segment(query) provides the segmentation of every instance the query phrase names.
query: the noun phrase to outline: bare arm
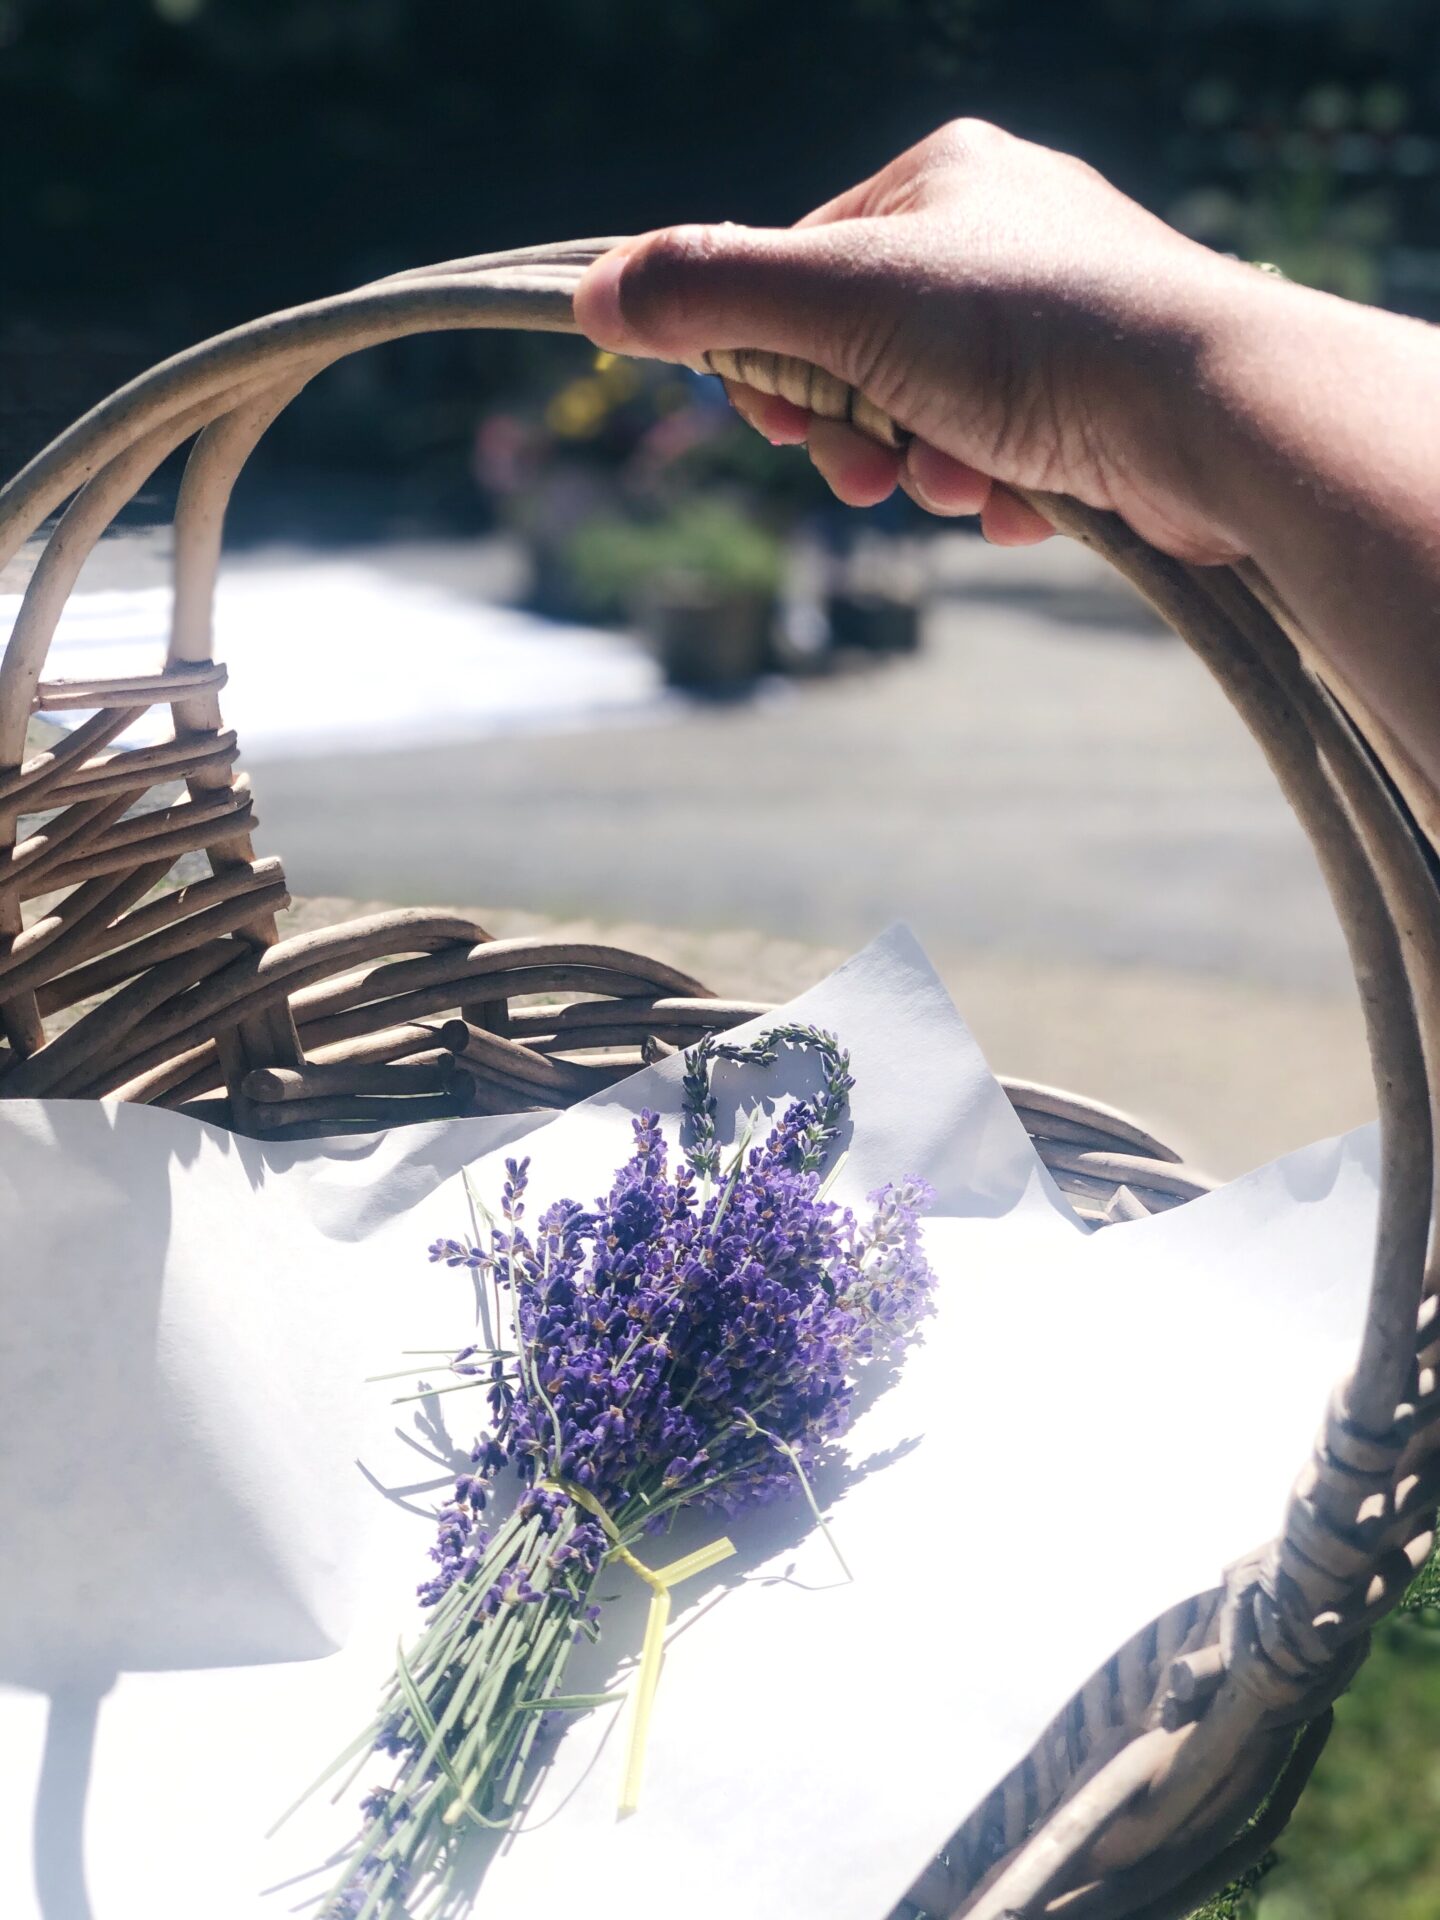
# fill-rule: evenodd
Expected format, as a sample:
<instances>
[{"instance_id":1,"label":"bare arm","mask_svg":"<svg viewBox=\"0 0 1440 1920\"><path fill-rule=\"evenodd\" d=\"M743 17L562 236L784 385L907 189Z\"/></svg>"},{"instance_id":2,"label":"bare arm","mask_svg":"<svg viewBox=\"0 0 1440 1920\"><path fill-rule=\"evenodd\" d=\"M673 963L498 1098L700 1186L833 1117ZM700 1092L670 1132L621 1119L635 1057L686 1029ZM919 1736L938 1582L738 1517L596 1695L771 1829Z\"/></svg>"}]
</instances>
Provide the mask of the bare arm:
<instances>
[{"instance_id":1,"label":"bare arm","mask_svg":"<svg viewBox=\"0 0 1440 1920\"><path fill-rule=\"evenodd\" d=\"M731 396L750 422L777 442L807 442L812 458L842 500L872 505L899 485L933 512L980 513L987 536L1003 545L1031 542L1050 531L1006 486L1062 492L1117 512L1159 548L1200 564L1252 557L1325 655L1440 789L1440 331L1290 285L1186 241L1076 161L973 122L948 127L791 229L683 228L642 238L592 267L576 299L581 324L603 347L689 359L710 347L753 346L804 356L859 387L917 437L900 457L781 402L738 391Z\"/></svg>"},{"instance_id":2,"label":"bare arm","mask_svg":"<svg viewBox=\"0 0 1440 1920\"><path fill-rule=\"evenodd\" d=\"M1440 790L1440 330L1279 282L1237 313L1212 348L1206 369L1209 409L1224 423L1209 489L1210 512L1226 518L1233 541L1257 562L1321 652L1408 752L1434 789Z\"/></svg>"}]
</instances>

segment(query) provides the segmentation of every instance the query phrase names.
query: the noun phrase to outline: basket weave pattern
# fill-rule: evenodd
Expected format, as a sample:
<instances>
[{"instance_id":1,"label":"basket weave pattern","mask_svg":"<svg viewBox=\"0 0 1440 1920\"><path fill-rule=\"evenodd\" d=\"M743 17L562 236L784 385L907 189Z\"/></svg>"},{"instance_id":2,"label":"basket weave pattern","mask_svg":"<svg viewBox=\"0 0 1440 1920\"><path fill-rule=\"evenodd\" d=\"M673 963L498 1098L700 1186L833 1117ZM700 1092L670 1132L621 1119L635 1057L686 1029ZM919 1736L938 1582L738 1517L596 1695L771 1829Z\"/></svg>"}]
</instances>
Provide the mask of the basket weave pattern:
<instances>
[{"instance_id":1,"label":"basket weave pattern","mask_svg":"<svg viewBox=\"0 0 1440 1920\"><path fill-rule=\"evenodd\" d=\"M193 349L127 386L55 441L0 493L0 566L63 504L31 582L0 673L0 1096L118 1097L172 1106L245 1132L285 1138L457 1114L570 1104L664 1051L764 1010L718 997L672 967L605 945L491 939L467 917L406 909L283 940L276 925L289 893L279 860L255 855L253 802L220 710L225 671L212 657L211 606L226 505L238 473L268 425L318 371L349 352L409 333L465 326L574 331L570 296L581 268L610 242L594 241L444 263L262 320ZM1429 1247L1436 1177L1431 1090L1440 1060L1440 903L1427 838L1440 806L1391 738L1314 660L1304 635L1254 568L1194 569L1156 553L1117 520L1056 496L1028 496L1057 526L1105 555L1198 652L1251 728L1315 846L1351 947L1368 1025L1383 1130L1381 1215L1367 1328L1354 1374L1340 1385L1275 1542L1117 1652L913 1888L907 1915L1176 1920L1264 1851L1294 1805L1377 1618L1394 1605L1430 1548L1440 1481L1440 1319ZM155 674L80 683L43 678L51 638L86 555L167 454L193 440L175 512L175 604L167 658ZM1010 1096L1056 1177L1097 1220L1177 1203L1204 1189L1167 1148L1122 1116L1046 1089L1010 1083ZM894 423L831 376L772 355L715 353L708 363L897 444ZM141 751L112 748L132 719L154 706L171 710L173 738ZM94 715L27 762L31 716L69 711ZM174 866L199 855L205 875L179 885Z\"/></svg>"}]
</instances>

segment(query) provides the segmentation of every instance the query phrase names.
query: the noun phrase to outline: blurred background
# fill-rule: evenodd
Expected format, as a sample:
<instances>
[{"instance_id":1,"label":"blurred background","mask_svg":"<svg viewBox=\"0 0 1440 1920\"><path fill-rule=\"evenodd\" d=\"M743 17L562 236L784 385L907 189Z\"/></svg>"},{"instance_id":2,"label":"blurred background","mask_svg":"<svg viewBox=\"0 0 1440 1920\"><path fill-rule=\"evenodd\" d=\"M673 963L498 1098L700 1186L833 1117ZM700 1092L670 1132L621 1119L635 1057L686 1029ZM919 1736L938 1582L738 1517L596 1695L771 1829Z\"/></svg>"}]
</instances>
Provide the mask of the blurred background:
<instances>
[{"instance_id":1,"label":"blurred background","mask_svg":"<svg viewBox=\"0 0 1440 1920\"><path fill-rule=\"evenodd\" d=\"M903 502L860 516L835 507L798 451L774 452L734 423L714 382L604 358L577 341L454 333L373 350L320 377L268 435L235 496L218 629L232 675L225 703L255 777L262 851L283 851L301 926L359 900L475 907L497 933L591 926L674 959L731 994L784 996L897 916L915 925L996 1068L1118 1100L1221 1176L1368 1117L1373 1104L1345 958L1308 851L1246 736L1181 647L1081 550L993 551L965 529L927 527ZM632 232L683 218L785 224L955 114L977 114L1081 155L1154 210L1207 243L1349 297L1440 320L1440 9L1433 0L799 0L537 0L509 9L412 0L0 0L0 475L127 377L212 331L418 263L565 236ZM1264 1920L1431 1920L1440 1907L1440 1647L1412 1620L1389 1628L1258 1905ZM58 642L70 670L163 632L174 465L163 468L89 565ZM36 557L34 546L0 576L0 637Z\"/></svg>"}]
</instances>

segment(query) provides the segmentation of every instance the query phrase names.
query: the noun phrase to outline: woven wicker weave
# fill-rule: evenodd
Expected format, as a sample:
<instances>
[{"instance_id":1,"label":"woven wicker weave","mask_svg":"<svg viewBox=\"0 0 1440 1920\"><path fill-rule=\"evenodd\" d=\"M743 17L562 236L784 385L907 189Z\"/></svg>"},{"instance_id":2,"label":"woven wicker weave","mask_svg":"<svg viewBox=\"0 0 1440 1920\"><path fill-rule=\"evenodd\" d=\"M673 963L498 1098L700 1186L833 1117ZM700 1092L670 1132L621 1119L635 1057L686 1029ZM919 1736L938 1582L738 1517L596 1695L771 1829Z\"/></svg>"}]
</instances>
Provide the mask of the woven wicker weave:
<instances>
[{"instance_id":1,"label":"woven wicker weave","mask_svg":"<svg viewBox=\"0 0 1440 1920\"><path fill-rule=\"evenodd\" d=\"M717 998L669 966L606 946L491 939L469 919L406 909L282 941L274 918L288 898L280 862L254 856L252 799L220 712L225 670L212 659L210 610L227 499L240 469L268 425L318 370L359 348L419 331L490 326L572 331L571 293L580 269L610 242L586 242L445 263L259 321L191 350L129 385L61 436L0 493L0 566L67 500L38 563L0 672L0 1095L152 1100L267 1137L333 1132L456 1113L568 1104L662 1051L762 1010ZM1413 768L1348 691L1322 676L1293 620L1254 568L1195 569L1157 554L1116 519L1055 496L1028 496L1056 525L1106 556L1201 655L1254 733L1316 848L1349 942L1368 1024L1383 1131L1381 1210L1368 1322L1354 1374L1339 1386L1275 1543L1231 1572L1224 1587L1173 1610L1106 1663L916 1885L905 1914L995 1920L1007 1914L1089 1920L1178 1918L1264 1851L1287 1817L1328 1731L1330 1704L1364 1659L1369 1626L1395 1604L1428 1550L1440 1491L1437 1290L1427 1253L1436 1176L1432 1126L1440 909L1429 844L1440 808ZM87 553L161 460L193 439L175 514L175 605L168 657L154 675L77 684L41 678L54 627ZM1126 1117L1047 1089L1010 1084L1010 1095L1055 1176L1100 1220L1178 1203L1206 1185ZM895 443L891 422L828 375L766 354L713 354L709 363ZM140 711L169 706L174 740L142 751L105 751ZM27 763L31 716L70 709L94 715ZM199 853L208 876L176 886L174 863Z\"/></svg>"}]
</instances>

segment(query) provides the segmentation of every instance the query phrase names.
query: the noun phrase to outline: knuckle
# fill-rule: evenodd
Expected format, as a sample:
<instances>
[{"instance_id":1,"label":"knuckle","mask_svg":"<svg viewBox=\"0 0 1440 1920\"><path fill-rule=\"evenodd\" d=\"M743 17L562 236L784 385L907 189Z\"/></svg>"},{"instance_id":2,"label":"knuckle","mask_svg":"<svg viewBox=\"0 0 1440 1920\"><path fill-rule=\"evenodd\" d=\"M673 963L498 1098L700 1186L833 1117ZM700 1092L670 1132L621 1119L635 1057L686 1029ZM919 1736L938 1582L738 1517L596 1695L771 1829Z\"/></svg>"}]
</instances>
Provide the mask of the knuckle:
<instances>
[{"instance_id":1,"label":"knuckle","mask_svg":"<svg viewBox=\"0 0 1440 1920\"><path fill-rule=\"evenodd\" d=\"M955 165L971 164L986 159L1009 139L1001 129L991 123L975 117L961 117L948 122L931 137L939 157Z\"/></svg>"}]
</instances>

